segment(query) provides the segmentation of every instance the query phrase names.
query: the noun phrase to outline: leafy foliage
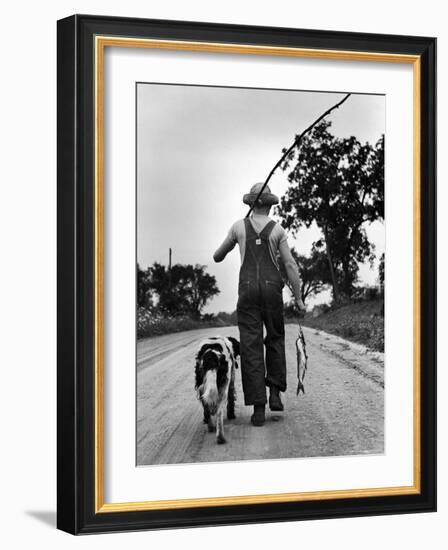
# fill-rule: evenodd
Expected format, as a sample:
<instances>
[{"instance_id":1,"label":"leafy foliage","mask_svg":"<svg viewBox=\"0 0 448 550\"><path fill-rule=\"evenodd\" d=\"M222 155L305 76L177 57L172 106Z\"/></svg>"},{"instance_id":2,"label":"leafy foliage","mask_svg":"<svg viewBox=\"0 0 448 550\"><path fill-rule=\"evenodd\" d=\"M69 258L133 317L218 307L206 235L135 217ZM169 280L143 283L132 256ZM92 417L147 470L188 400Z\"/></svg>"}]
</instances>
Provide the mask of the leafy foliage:
<instances>
[{"instance_id":1,"label":"leafy foliage","mask_svg":"<svg viewBox=\"0 0 448 550\"><path fill-rule=\"evenodd\" d=\"M151 285L151 275L149 269L145 271L140 268L139 264L137 264L137 306L140 308L150 308L153 304Z\"/></svg>"},{"instance_id":2,"label":"leafy foliage","mask_svg":"<svg viewBox=\"0 0 448 550\"><path fill-rule=\"evenodd\" d=\"M138 285L137 294L139 307L148 307L154 303L154 298L157 297L157 308L160 312L174 316L188 315L199 320L203 309L210 299L219 293L215 277L206 272L206 266L198 265L189 265L176 264L170 269L156 262L144 272L138 266Z\"/></svg>"},{"instance_id":3,"label":"leafy foliage","mask_svg":"<svg viewBox=\"0 0 448 550\"><path fill-rule=\"evenodd\" d=\"M331 280L326 253L314 247L313 248L310 256L300 255L295 249L291 248L291 253L298 266L302 282L301 293L301 297L304 304L306 304L307 299L312 296L317 294L323 290L331 283ZM279 264L283 279L287 279L286 271L280 257Z\"/></svg>"},{"instance_id":4,"label":"leafy foliage","mask_svg":"<svg viewBox=\"0 0 448 550\"><path fill-rule=\"evenodd\" d=\"M314 221L322 233L322 238L314 243L314 248L319 254L325 251L335 300L341 288L343 294L351 297L358 272L358 263L374 259L374 245L369 242L363 224L384 218L384 136L374 146L368 143L362 144L354 137L346 138L337 138L329 132L330 122L322 121L303 139L299 149L291 151L281 167L287 172L290 185L275 212L281 217L283 227L295 233L303 226L310 227Z\"/></svg>"},{"instance_id":5,"label":"leafy foliage","mask_svg":"<svg viewBox=\"0 0 448 550\"><path fill-rule=\"evenodd\" d=\"M309 313L300 323L305 326L322 330L340 336L349 340L363 344L376 351L384 352L384 299L376 297L371 299L364 299L355 303L351 303L336 307L329 308L320 315L315 317Z\"/></svg>"},{"instance_id":6,"label":"leafy foliage","mask_svg":"<svg viewBox=\"0 0 448 550\"><path fill-rule=\"evenodd\" d=\"M385 269L385 254L383 253L380 258L379 268L379 282L381 290L384 292Z\"/></svg>"}]
</instances>

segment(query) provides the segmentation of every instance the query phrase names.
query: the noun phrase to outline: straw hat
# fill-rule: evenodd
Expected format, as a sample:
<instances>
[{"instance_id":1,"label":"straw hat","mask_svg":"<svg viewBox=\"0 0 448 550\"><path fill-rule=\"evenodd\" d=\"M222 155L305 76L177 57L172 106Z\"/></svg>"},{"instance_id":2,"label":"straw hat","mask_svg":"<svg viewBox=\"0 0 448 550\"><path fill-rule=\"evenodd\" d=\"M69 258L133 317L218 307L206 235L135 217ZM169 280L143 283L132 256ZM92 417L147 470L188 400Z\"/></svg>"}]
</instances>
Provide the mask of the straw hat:
<instances>
[{"instance_id":1,"label":"straw hat","mask_svg":"<svg viewBox=\"0 0 448 550\"><path fill-rule=\"evenodd\" d=\"M277 196L272 193L268 185L264 189L257 202L257 205L262 206L270 206L278 204L279 200ZM264 184L262 183L255 183L251 188L249 193L243 196L243 202L248 205L252 206L257 197L259 192Z\"/></svg>"}]
</instances>

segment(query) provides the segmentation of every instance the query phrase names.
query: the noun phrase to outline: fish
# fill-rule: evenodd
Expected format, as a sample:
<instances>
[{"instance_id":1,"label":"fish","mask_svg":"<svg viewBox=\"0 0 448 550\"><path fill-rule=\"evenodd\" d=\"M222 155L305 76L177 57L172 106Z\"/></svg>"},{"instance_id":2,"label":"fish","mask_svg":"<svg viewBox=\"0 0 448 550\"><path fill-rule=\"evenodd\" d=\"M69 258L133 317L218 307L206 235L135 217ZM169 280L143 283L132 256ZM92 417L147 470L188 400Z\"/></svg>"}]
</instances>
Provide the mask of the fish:
<instances>
[{"instance_id":1,"label":"fish","mask_svg":"<svg viewBox=\"0 0 448 550\"><path fill-rule=\"evenodd\" d=\"M307 369L307 365L308 357L306 351L306 345L304 335L301 327L299 324L299 330L297 338L295 343L296 347L297 359L297 373L298 383L296 395L299 395L301 391L305 395L304 380Z\"/></svg>"}]
</instances>

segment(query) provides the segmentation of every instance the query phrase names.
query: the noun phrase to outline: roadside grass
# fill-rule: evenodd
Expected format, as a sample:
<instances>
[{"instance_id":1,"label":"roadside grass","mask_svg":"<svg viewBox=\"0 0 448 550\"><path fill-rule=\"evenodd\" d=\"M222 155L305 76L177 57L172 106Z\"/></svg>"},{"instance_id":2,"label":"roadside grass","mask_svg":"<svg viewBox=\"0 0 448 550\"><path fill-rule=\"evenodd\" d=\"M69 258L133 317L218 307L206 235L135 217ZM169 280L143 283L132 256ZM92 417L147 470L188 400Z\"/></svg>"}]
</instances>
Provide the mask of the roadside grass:
<instances>
[{"instance_id":1,"label":"roadside grass","mask_svg":"<svg viewBox=\"0 0 448 550\"><path fill-rule=\"evenodd\" d=\"M307 313L304 317L299 319L293 316L286 316L285 323L299 323L304 326L319 329L342 337L351 341L362 344L375 351L384 352L384 326L383 299L372 299L331 308L317 317L313 317L311 313ZM189 316L171 316L163 315L156 311L149 311L140 307L137 314L137 339L203 328L232 326L236 324L235 314L220 314L216 316L206 316L202 319L195 319Z\"/></svg>"},{"instance_id":2,"label":"roadside grass","mask_svg":"<svg viewBox=\"0 0 448 550\"><path fill-rule=\"evenodd\" d=\"M331 308L328 312L324 313L317 317L313 317L311 313L307 313L304 318L299 320L302 325L307 327L319 329L342 337L354 342L362 344L375 351L384 352L384 303L382 299L373 299Z\"/></svg>"},{"instance_id":3,"label":"roadside grass","mask_svg":"<svg viewBox=\"0 0 448 550\"><path fill-rule=\"evenodd\" d=\"M137 313L137 340L148 337L204 328L213 327L228 326L232 324L218 317L199 319L195 319L187 315L181 316L168 316L155 311L150 311L140 307Z\"/></svg>"}]
</instances>

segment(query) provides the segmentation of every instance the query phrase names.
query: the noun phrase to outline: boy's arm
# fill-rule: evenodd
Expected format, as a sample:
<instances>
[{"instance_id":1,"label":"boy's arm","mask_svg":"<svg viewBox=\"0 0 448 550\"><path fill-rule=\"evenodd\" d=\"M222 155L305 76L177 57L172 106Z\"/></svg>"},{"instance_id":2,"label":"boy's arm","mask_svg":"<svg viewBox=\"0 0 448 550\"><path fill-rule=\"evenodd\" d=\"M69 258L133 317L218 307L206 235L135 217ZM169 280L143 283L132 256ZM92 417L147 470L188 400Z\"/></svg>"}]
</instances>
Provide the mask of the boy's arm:
<instances>
[{"instance_id":1,"label":"boy's arm","mask_svg":"<svg viewBox=\"0 0 448 550\"><path fill-rule=\"evenodd\" d=\"M232 235L232 230L227 236L223 242L215 252L213 256L214 261L218 263L224 260L227 254L234 248L236 243Z\"/></svg>"},{"instance_id":2,"label":"boy's arm","mask_svg":"<svg viewBox=\"0 0 448 550\"><path fill-rule=\"evenodd\" d=\"M292 288L293 293L298 306L301 311L305 311L305 307L302 300L301 295L301 281L297 264L294 259L289 248L287 240L281 241L279 247L280 256L285 268L289 282Z\"/></svg>"}]
</instances>

